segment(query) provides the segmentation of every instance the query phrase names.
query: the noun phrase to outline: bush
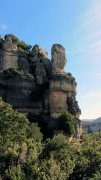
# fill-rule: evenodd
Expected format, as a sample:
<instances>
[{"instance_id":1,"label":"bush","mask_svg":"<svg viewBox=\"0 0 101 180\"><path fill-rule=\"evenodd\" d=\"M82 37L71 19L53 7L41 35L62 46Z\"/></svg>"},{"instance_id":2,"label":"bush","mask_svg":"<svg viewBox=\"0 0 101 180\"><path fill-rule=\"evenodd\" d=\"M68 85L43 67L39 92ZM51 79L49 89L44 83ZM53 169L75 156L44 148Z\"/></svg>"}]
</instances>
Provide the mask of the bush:
<instances>
[{"instance_id":1,"label":"bush","mask_svg":"<svg viewBox=\"0 0 101 180\"><path fill-rule=\"evenodd\" d=\"M62 131L65 135L70 136L70 135L74 135L76 130L75 129L75 123L74 119L70 113L66 111L67 112L62 113L60 117L58 119L58 130Z\"/></svg>"},{"instance_id":2,"label":"bush","mask_svg":"<svg viewBox=\"0 0 101 180\"><path fill-rule=\"evenodd\" d=\"M26 51L30 51L30 50L32 46L28 45L23 41L19 41L18 45L17 46L22 49Z\"/></svg>"},{"instance_id":3,"label":"bush","mask_svg":"<svg viewBox=\"0 0 101 180\"><path fill-rule=\"evenodd\" d=\"M25 166L26 163L30 161L36 160L41 151L41 142L43 137L41 132L37 125L33 123L31 125L24 115L13 110L11 105L4 103L1 98L0 101L0 172L1 176L6 176L6 174L7 170L11 178L9 179L12 179L14 171L16 173L18 167L23 166ZM20 162L20 166L18 166L19 164ZM14 175L15 177L16 175L16 174Z\"/></svg>"},{"instance_id":4,"label":"bush","mask_svg":"<svg viewBox=\"0 0 101 180\"><path fill-rule=\"evenodd\" d=\"M15 36L12 34L7 34L4 36L5 40L7 36L10 36L12 40L12 43L18 44L20 40Z\"/></svg>"},{"instance_id":5,"label":"bush","mask_svg":"<svg viewBox=\"0 0 101 180\"><path fill-rule=\"evenodd\" d=\"M24 51L29 52L32 46L31 45L27 45L24 41L20 41L17 37L12 34L6 34L4 38L7 38L5 37L10 36L12 40L12 43L16 44L19 50L23 50Z\"/></svg>"}]
</instances>

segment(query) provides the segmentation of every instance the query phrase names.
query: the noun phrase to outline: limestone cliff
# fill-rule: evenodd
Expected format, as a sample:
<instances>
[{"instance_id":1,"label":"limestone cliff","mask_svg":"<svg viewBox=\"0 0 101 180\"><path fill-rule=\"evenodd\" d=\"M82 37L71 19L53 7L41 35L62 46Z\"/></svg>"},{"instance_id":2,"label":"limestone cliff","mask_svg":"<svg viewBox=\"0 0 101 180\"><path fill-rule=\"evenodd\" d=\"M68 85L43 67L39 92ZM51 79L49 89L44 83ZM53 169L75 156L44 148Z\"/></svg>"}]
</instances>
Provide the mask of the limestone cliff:
<instances>
[{"instance_id":1,"label":"limestone cliff","mask_svg":"<svg viewBox=\"0 0 101 180\"><path fill-rule=\"evenodd\" d=\"M19 51L18 45L13 43L11 36L7 35L0 43L0 94L5 102L9 103L17 110L26 114L30 112L42 114L44 121L47 121L48 127L54 129L56 122L56 118L60 116L64 111L68 110L75 118L76 123L77 127L77 136L80 137L82 129L82 125L79 117L81 112L79 108L78 103L76 100L76 82L74 77L69 73L64 72L64 68L67 61L64 47L59 44L53 44L51 52L51 59L52 60L48 59L48 55L46 51L38 45L34 45L31 51L25 51L21 49Z\"/></svg>"}]
</instances>

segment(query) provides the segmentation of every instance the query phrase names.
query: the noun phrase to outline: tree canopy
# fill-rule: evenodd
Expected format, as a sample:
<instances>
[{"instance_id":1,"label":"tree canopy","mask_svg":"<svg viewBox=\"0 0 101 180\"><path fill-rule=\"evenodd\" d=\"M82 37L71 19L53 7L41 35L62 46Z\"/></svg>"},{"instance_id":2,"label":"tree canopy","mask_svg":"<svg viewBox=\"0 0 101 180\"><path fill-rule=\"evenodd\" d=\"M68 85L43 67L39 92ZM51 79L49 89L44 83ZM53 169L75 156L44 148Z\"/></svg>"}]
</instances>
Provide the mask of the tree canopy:
<instances>
[{"instance_id":1,"label":"tree canopy","mask_svg":"<svg viewBox=\"0 0 101 180\"><path fill-rule=\"evenodd\" d=\"M70 143L68 138L65 134L59 134L50 139L49 138L43 141L43 136L39 128L36 123L29 123L28 119L24 115L14 111L10 105L5 103L0 98L0 173L1 179L6 180L29 180L27 179L34 180L32 179L39 180L77 180L81 180L85 177L91 180L101 180L101 132L97 132L89 134L85 133L83 136L82 141L79 143L77 139L73 139Z\"/></svg>"}]
</instances>

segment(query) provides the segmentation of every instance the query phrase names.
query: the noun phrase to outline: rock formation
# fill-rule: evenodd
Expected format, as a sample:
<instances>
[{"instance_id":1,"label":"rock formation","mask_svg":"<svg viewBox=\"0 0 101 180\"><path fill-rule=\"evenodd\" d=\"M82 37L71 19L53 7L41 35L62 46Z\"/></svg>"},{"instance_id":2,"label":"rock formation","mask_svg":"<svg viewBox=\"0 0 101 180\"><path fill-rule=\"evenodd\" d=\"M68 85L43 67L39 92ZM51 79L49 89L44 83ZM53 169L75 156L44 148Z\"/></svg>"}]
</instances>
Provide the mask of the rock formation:
<instances>
[{"instance_id":1,"label":"rock formation","mask_svg":"<svg viewBox=\"0 0 101 180\"><path fill-rule=\"evenodd\" d=\"M8 69L12 67L18 68L16 67L18 67L17 62L18 58L17 51L17 46L16 45L12 43L12 40L10 36L6 36L8 37L5 37L5 39L2 43L2 50L0 54L1 58L0 58L2 62L0 64L0 69L1 71L4 70Z\"/></svg>"},{"instance_id":2,"label":"rock formation","mask_svg":"<svg viewBox=\"0 0 101 180\"><path fill-rule=\"evenodd\" d=\"M52 58L51 63L52 61L52 73L63 73L65 65L66 65L67 59L66 61L66 56L64 47L59 44L54 44L52 47L51 54Z\"/></svg>"},{"instance_id":3,"label":"rock formation","mask_svg":"<svg viewBox=\"0 0 101 180\"><path fill-rule=\"evenodd\" d=\"M6 38L0 42L0 94L5 102L10 103L14 108L23 113L28 114L29 112L42 114L44 121L47 121L48 127L53 129L56 125L56 120L64 111L68 110L75 118L77 126L77 136L80 137L82 128L79 118L81 112L79 108L78 103L76 100L76 85L75 78L69 73L64 72L64 68L67 61L64 47L59 44L53 44L51 52L51 59L52 60L48 59L48 55L46 51L42 48L40 48L37 44L33 46L32 50L29 52L23 51L19 51L16 45L12 41L11 36L6 36Z\"/></svg>"}]
</instances>

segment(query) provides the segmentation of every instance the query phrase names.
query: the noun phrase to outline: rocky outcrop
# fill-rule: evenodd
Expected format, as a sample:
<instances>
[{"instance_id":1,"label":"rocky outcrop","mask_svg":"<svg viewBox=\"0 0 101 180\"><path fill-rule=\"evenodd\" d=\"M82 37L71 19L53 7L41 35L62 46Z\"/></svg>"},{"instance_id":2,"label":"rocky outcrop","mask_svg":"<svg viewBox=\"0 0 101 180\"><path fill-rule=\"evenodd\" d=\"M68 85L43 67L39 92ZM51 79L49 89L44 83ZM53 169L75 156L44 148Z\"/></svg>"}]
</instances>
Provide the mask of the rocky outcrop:
<instances>
[{"instance_id":1,"label":"rocky outcrop","mask_svg":"<svg viewBox=\"0 0 101 180\"><path fill-rule=\"evenodd\" d=\"M12 44L12 39L8 36L1 42L0 51L0 79L0 94L5 102L9 103L17 110L26 114L30 112L37 113L41 113L47 123L49 128L54 128L56 123L57 116L58 118L64 111L68 110L72 114L75 119L77 126L77 132L78 130L77 136L80 137L81 133L82 126L79 117L81 112L79 108L78 103L76 100L76 82L74 77L69 73L64 72L64 68L67 61L64 47L59 44L53 44L51 52L51 59L52 60L48 59L48 55L46 51L38 45L34 45L30 52L23 51L19 51L16 45Z\"/></svg>"},{"instance_id":2,"label":"rocky outcrop","mask_svg":"<svg viewBox=\"0 0 101 180\"><path fill-rule=\"evenodd\" d=\"M67 59L66 61L66 56L64 47L59 44L54 44L52 47L51 53L52 59L51 58L52 66L52 72L55 73L63 73L65 65L66 65Z\"/></svg>"},{"instance_id":3,"label":"rocky outcrop","mask_svg":"<svg viewBox=\"0 0 101 180\"><path fill-rule=\"evenodd\" d=\"M77 128L76 128L78 133L77 134L78 137L80 137L82 127L82 123L80 122L79 117L81 113L81 111L79 108L78 103L76 100L76 85L75 79L70 73L66 73L64 72L64 68L66 64L67 60L66 61L66 56L64 47L59 44L54 44L52 47L51 55L52 57L51 64L52 62L52 75L49 84L49 95L50 113L50 119L49 126L53 128L55 126L56 122L56 120L55 119L59 117L61 114L67 110L75 117L76 124Z\"/></svg>"},{"instance_id":4,"label":"rocky outcrop","mask_svg":"<svg viewBox=\"0 0 101 180\"><path fill-rule=\"evenodd\" d=\"M4 70L8 69L12 67L13 67L17 68L18 66L17 60L18 60L17 50L17 46L14 44L13 44L10 36L6 36L8 37L5 37L5 39L2 44L2 67L1 71Z\"/></svg>"},{"instance_id":5,"label":"rocky outcrop","mask_svg":"<svg viewBox=\"0 0 101 180\"><path fill-rule=\"evenodd\" d=\"M24 52L19 52L18 55L18 64L19 70L25 72L23 73L27 73L31 70L30 69L27 56Z\"/></svg>"}]
</instances>

